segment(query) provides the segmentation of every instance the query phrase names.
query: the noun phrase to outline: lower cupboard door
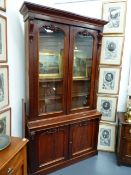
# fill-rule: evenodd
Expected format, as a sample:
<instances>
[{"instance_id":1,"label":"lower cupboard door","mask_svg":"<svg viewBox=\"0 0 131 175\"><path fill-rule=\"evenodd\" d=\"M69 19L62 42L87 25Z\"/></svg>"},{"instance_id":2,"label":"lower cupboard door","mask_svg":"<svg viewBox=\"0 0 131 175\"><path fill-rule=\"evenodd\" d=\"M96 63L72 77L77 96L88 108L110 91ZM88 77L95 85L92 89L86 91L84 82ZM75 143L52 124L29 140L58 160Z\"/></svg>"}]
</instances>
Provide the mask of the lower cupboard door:
<instances>
[{"instance_id":1,"label":"lower cupboard door","mask_svg":"<svg viewBox=\"0 0 131 175\"><path fill-rule=\"evenodd\" d=\"M81 155L86 154L92 151L96 151L97 146L98 130L98 126L99 120L95 119L93 120L85 121L78 123L74 124L71 126L70 139L70 155L71 157L75 157Z\"/></svg>"},{"instance_id":2,"label":"lower cupboard door","mask_svg":"<svg viewBox=\"0 0 131 175\"><path fill-rule=\"evenodd\" d=\"M128 163L126 164L131 164L131 139L125 138L123 138L122 143L122 148L121 152L122 156L121 157L123 162Z\"/></svg>"},{"instance_id":3,"label":"lower cupboard door","mask_svg":"<svg viewBox=\"0 0 131 175\"><path fill-rule=\"evenodd\" d=\"M37 135L38 151L38 155L39 167L48 166L52 165L57 163L58 164L62 162L66 159L67 159L68 149L68 127L64 126L64 127L55 128L51 129L48 129L44 131L38 133L40 134Z\"/></svg>"}]
</instances>

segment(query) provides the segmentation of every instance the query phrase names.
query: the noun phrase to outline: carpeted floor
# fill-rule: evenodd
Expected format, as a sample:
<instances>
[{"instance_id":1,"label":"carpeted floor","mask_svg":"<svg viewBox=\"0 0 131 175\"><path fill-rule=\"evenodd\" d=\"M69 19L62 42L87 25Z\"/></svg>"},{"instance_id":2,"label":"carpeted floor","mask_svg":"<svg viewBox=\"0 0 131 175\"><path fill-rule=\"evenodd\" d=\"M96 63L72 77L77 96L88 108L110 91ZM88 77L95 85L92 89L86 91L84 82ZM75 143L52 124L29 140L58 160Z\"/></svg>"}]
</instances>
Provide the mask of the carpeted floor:
<instances>
[{"instance_id":1,"label":"carpeted floor","mask_svg":"<svg viewBox=\"0 0 131 175\"><path fill-rule=\"evenodd\" d=\"M98 155L92 157L88 159L84 160L80 162L67 167L58 171L52 173L47 175L131 175L131 167L122 166L118 166L117 164L116 155L114 153L104 152L99 151Z\"/></svg>"}]
</instances>

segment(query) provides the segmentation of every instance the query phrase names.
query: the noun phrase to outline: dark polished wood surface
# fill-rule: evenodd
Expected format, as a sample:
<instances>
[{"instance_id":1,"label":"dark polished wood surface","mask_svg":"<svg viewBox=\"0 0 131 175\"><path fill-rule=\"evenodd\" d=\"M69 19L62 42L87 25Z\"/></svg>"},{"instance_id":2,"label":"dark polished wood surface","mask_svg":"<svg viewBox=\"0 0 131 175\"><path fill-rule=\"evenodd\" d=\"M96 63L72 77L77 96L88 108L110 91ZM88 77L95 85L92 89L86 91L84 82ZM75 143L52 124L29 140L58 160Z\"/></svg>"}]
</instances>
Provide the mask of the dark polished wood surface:
<instances>
[{"instance_id":1,"label":"dark polished wood surface","mask_svg":"<svg viewBox=\"0 0 131 175\"><path fill-rule=\"evenodd\" d=\"M26 136L29 140L28 147L28 163L29 173L33 175L43 175L73 163L97 154L97 144L99 124L101 113L96 111L96 96L98 87L98 78L99 72L98 68L101 46L103 26L108 22L102 20L94 19L68 12L47 7L25 2L22 6L20 11L24 18L25 26L26 70L26 109L25 113L26 117ZM62 78L53 79L49 78L43 79L39 79L39 57L40 47L39 43L40 37L40 31L46 28L56 31L58 29L64 33L63 48L61 49L62 53L63 66L62 70L63 74ZM92 55L91 76L87 78L74 78L73 73L74 47L77 34L84 36L87 36L93 40L93 46L91 49ZM50 96L46 93L47 100L51 104L47 106L48 110L42 108L45 104L44 99L40 99L39 93L44 91L44 94L47 90L45 84L50 84L55 82L57 89L57 96ZM81 96L88 100L84 103L79 102L80 106L77 107L77 102ZM54 112L54 108L51 102L57 104L56 108L61 109ZM72 98L77 98L74 101L74 107L72 107ZM85 81L87 81L87 87L84 86ZM73 90L73 82L75 82L75 86ZM76 91L81 89L80 94ZM62 100L60 102L59 93ZM88 96L85 98L84 93Z\"/></svg>"},{"instance_id":2,"label":"dark polished wood surface","mask_svg":"<svg viewBox=\"0 0 131 175\"><path fill-rule=\"evenodd\" d=\"M121 112L117 113L119 125L118 123L118 131L117 146L117 154L118 164L121 165L126 165L131 166L131 123L127 122L126 120L125 113L123 113Z\"/></svg>"},{"instance_id":3,"label":"dark polished wood surface","mask_svg":"<svg viewBox=\"0 0 131 175\"><path fill-rule=\"evenodd\" d=\"M11 174L22 175L27 175L27 167L26 150L26 145L28 141L28 140L24 138L24 139L19 138L15 137L11 137L11 144L6 148L4 150L0 151L0 175L6 175L13 173Z\"/></svg>"}]
</instances>

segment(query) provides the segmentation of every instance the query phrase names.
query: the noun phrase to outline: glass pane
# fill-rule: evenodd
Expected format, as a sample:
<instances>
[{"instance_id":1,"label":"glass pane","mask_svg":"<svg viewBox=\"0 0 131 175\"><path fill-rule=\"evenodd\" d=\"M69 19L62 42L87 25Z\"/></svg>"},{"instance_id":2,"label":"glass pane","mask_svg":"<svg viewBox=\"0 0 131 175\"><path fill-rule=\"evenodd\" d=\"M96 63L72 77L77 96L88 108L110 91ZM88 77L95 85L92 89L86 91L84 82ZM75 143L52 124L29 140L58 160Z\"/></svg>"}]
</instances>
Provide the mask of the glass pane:
<instances>
[{"instance_id":1,"label":"glass pane","mask_svg":"<svg viewBox=\"0 0 131 175\"><path fill-rule=\"evenodd\" d=\"M72 94L72 108L80 108L82 107L89 106L90 90L91 79L92 61L92 57L93 41L93 37L91 36L86 36L78 33L76 36L75 40L74 51L73 71L73 75Z\"/></svg>"},{"instance_id":2,"label":"glass pane","mask_svg":"<svg viewBox=\"0 0 131 175\"><path fill-rule=\"evenodd\" d=\"M62 73L63 67L63 58L64 38L64 33L59 29L51 30L46 28L42 28L40 32L39 39L39 113L47 113L60 111L62 110L63 90L63 71Z\"/></svg>"}]
</instances>

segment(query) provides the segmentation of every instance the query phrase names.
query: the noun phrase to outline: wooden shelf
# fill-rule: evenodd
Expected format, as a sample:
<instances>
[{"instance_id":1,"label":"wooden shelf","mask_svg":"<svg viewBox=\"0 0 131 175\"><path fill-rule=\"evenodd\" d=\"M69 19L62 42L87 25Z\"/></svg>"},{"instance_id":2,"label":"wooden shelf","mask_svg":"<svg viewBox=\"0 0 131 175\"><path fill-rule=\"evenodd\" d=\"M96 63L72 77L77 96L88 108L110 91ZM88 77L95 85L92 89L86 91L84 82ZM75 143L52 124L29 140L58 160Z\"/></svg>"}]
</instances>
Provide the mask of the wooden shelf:
<instances>
[{"instance_id":1,"label":"wooden shelf","mask_svg":"<svg viewBox=\"0 0 131 175\"><path fill-rule=\"evenodd\" d=\"M72 97L80 97L85 96L89 96L89 93L88 95L86 91L85 93L74 93L73 92Z\"/></svg>"},{"instance_id":2,"label":"wooden shelf","mask_svg":"<svg viewBox=\"0 0 131 175\"><path fill-rule=\"evenodd\" d=\"M91 79L87 77L80 77L82 78L77 77L73 77L73 81L90 81Z\"/></svg>"},{"instance_id":3,"label":"wooden shelf","mask_svg":"<svg viewBox=\"0 0 131 175\"><path fill-rule=\"evenodd\" d=\"M62 78L52 78L48 79L39 79L40 84L41 83L46 82L59 82L63 80ZM80 78L76 77L78 78L73 78L73 81L90 81L91 79L87 77Z\"/></svg>"},{"instance_id":4,"label":"wooden shelf","mask_svg":"<svg viewBox=\"0 0 131 175\"><path fill-rule=\"evenodd\" d=\"M39 99L39 101L50 100L55 100L62 99L62 97L60 96L48 96L50 97L45 97L44 99L44 97Z\"/></svg>"},{"instance_id":5,"label":"wooden shelf","mask_svg":"<svg viewBox=\"0 0 131 175\"><path fill-rule=\"evenodd\" d=\"M39 83L44 83L49 82L53 83L51 82L60 82L64 79L60 78L52 78L48 79L39 79Z\"/></svg>"}]
</instances>

